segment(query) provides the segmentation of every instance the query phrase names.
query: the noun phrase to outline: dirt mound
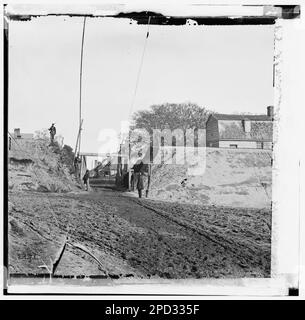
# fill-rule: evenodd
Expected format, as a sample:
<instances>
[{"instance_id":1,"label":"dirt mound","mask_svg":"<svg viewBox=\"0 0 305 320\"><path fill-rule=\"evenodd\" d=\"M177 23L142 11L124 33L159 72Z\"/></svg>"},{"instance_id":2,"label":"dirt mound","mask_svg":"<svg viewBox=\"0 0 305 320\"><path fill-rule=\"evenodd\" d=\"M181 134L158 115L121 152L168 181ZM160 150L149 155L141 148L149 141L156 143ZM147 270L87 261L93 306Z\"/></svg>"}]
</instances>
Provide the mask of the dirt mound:
<instances>
[{"instance_id":1,"label":"dirt mound","mask_svg":"<svg viewBox=\"0 0 305 320\"><path fill-rule=\"evenodd\" d=\"M271 203L271 194L272 172L271 159L272 155L270 150L230 149L224 149L206 148L206 155L205 170L199 174L192 174L189 169L191 165L167 164L153 165L150 192L151 198L197 204L260 208L270 207Z\"/></svg>"},{"instance_id":2,"label":"dirt mound","mask_svg":"<svg viewBox=\"0 0 305 320\"><path fill-rule=\"evenodd\" d=\"M31 191L54 192L67 192L77 189L75 178L70 174L68 166L61 161L61 148L56 144L50 146L48 141L44 139L38 139L24 140L20 139L12 142L12 148L9 152L8 157L8 166L9 190L15 191L20 190Z\"/></svg>"}]
</instances>

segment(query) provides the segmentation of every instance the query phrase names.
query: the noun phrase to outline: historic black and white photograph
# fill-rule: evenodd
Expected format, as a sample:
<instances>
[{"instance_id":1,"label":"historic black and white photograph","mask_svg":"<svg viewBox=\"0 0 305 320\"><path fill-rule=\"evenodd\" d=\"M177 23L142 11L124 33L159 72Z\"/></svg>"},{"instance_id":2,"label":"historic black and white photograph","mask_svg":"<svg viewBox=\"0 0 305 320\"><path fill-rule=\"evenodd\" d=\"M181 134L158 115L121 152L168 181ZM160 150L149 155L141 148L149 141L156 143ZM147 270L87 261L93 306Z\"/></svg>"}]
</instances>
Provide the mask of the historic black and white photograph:
<instances>
[{"instance_id":1,"label":"historic black and white photograph","mask_svg":"<svg viewBox=\"0 0 305 320\"><path fill-rule=\"evenodd\" d=\"M274 102L277 72L275 45L278 30L275 21L283 11L274 6L264 7L260 18L214 17L211 7L207 17L174 15L149 11L116 11L110 6L94 8L93 14L86 14L77 9L46 14L43 6L35 9L25 5L15 12L13 5L6 7L8 61L8 126L7 139L8 179L8 281L14 282L21 278L56 279L84 279L88 282L98 279L110 279L114 283L173 280L271 278L271 246L272 242L274 145L276 141L277 109Z\"/></svg>"}]
</instances>

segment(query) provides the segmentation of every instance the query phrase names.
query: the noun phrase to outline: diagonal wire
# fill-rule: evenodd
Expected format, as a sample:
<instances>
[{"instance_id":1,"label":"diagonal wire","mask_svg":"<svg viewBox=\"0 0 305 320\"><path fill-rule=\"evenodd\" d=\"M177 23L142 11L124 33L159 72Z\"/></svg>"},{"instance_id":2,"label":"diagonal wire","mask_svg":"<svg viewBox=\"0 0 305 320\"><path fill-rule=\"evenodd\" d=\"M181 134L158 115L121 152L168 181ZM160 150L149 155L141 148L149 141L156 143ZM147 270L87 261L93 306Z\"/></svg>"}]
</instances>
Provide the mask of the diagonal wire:
<instances>
[{"instance_id":1,"label":"diagonal wire","mask_svg":"<svg viewBox=\"0 0 305 320\"><path fill-rule=\"evenodd\" d=\"M130 119L133 110L136 98L139 82L142 69L143 65L144 58L146 50L148 37L149 37L149 31L151 16L149 16L147 26L147 31L142 54L139 67L137 74L136 83L134 93L132 99L132 100L129 111L129 117Z\"/></svg>"}]
</instances>

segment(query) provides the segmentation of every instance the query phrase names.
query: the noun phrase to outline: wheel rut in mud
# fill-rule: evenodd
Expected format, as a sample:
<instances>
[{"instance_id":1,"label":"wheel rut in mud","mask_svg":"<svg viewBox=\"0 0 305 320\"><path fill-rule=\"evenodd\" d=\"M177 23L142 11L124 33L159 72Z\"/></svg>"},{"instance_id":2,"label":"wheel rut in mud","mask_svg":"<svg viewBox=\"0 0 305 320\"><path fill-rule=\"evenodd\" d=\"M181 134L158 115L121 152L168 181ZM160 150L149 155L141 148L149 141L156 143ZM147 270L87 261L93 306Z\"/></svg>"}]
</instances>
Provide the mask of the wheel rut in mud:
<instances>
[{"instance_id":1,"label":"wheel rut in mud","mask_svg":"<svg viewBox=\"0 0 305 320\"><path fill-rule=\"evenodd\" d=\"M133 198L115 190L100 189L93 192L83 193L52 194L27 192L9 194L9 199L12 204L9 216L10 225L17 225L10 228L11 245L9 258L11 271L25 273L41 273L37 266L55 254L69 229L69 241L83 245L106 266L103 271L91 257L70 246L66 249L57 271L58 275L103 275L107 273L120 276L131 275L138 277L157 277L173 279L215 277L267 277L270 271L270 229L271 213L267 210L196 206ZM16 226L22 229L24 233L21 237L16 237ZM54 214L59 225L54 223ZM247 221L248 227L242 227ZM49 212L52 204L53 212ZM29 250L28 256L23 254Z\"/></svg>"}]
</instances>

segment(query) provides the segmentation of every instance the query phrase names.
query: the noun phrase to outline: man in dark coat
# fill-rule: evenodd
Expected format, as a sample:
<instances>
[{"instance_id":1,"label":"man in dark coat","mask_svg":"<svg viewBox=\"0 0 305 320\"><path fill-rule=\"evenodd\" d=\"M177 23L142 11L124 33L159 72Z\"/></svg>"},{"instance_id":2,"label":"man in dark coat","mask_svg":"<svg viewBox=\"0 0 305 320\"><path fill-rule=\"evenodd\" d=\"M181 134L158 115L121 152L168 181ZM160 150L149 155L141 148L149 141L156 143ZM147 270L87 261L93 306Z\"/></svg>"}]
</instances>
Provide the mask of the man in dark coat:
<instances>
[{"instance_id":1,"label":"man in dark coat","mask_svg":"<svg viewBox=\"0 0 305 320\"><path fill-rule=\"evenodd\" d=\"M141 170L138 176L137 185L137 187L139 198L143 197L142 196L142 191L144 188L144 172L142 171Z\"/></svg>"},{"instance_id":2,"label":"man in dark coat","mask_svg":"<svg viewBox=\"0 0 305 320\"><path fill-rule=\"evenodd\" d=\"M89 174L89 170L86 170L86 172L84 176L83 177L83 181L85 186L85 190L88 191L88 186Z\"/></svg>"},{"instance_id":3,"label":"man in dark coat","mask_svg":"<svg viewBox=\"0 0 305 320\"><path fill-rule=\"evenodd\" d=\"M49 129L48 129L50 133L50 137L51 143L52 144L54 143L54 139L56 132L55 124L53 122L51 126Z\"/></svg>"}]
</instances>

